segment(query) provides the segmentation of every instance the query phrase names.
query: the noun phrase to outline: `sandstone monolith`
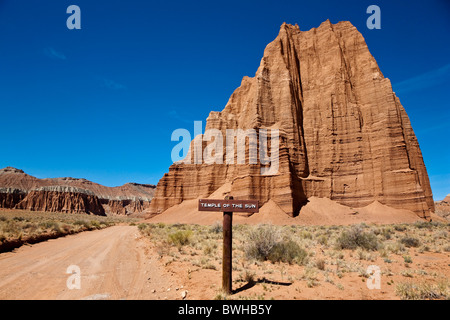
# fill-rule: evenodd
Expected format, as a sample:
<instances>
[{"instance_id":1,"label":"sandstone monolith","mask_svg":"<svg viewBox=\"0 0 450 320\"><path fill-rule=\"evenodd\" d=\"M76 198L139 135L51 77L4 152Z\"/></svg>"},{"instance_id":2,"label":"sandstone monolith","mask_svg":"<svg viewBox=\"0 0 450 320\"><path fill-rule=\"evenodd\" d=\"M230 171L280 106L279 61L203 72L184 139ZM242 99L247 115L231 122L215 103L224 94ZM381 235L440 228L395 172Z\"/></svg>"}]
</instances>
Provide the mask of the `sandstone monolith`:
<instances>
[{"instance_id":1,"label":"sandstone monolith","mask_svg":"<svg viewBox=\"0 0 450 320\"><path fill-rule=\"evenodd\" d=\"M327 20L318 27L307 31L300 31L298 26L283 24L276 39L265 48L263 57L254 78L244 77L240 87L236 89L221 112L211 112L206 122L205 130L214 129L220 130L224 136L227 129L280 129L279 171L272 175L261 175L261 164L196 164L174 163L158 183L155 195L148 211L150 215L158 214L185 200L206 197L226 183L231 186L229 192L237 199L257 199L263 204L272 199L289 215L296 216L309 197L323 197L351 207L363 207L375 201L392 207L411 210L421 217L428 217L434 206L429 180L419 145L406 111L393 91L390 80L384 76L370 52L361 33L349 22L331 23ZM208 144L203 140L203 147Z\"/></svg>"}]
</instances>

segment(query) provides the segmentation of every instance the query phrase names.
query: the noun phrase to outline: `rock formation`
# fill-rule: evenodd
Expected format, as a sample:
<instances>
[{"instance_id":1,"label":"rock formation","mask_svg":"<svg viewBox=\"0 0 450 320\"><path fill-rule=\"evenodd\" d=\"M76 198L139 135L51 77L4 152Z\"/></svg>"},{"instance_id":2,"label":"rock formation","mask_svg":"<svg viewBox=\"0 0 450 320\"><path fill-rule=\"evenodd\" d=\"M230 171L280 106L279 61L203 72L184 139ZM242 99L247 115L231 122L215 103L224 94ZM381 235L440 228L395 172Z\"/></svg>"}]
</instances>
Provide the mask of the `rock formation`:
<instances>
[{"instance_id":1,"label":"rock formation","mask_svg":"<svg viewBox=\"0 0 450 320\"><path fill-rule=\"evenodd\" d=\"M450 194L443 199L443 200L435 202L435 213L439 216L444 218L450 221Z\"/></svg>"},{"instance_id":2,"label":"rock formation","mask_svg":"<svg viewBox=\"0 0 450 320\"><path fill-rule=\"evenodd\" d=\"M205 129L219 129L225 137L227 129L280 129L279 168L277 174L261 175L261 162L254 164L200 164L174 163L158 183L156 193L148 211L149 215L158 214L185 200L207 197L225 183L231 186L229 192L237 199L257 199L263 204L272 199L290 216L296 216L310 197L328 198L350 207L363 207L375 201L391 207L411 210L421 217L426 217L435 210L427 172L418 143L405 110L392 89L389 79L384 77L368 48L363 37L350 22L331 23L327 21L308 31L300 31L298 26L283 24L276 39L267 46L255 77L244 77L240 86L231 96L222 112L210 112ZM191 144L192 151L197 139L202 140L202 136L197 136ZM202 148L209 144L203 136Z\"/></svg>"},{"instance_id":3,"label":"rock formation","mask_svg":"<svg viewBox=\"0 0 450 320\"><path fill-rule=\"evenodd\" d=\"M65 187L56 186L52 187L43 187L31 190L24 199L14 206L15 209L20 209L34 211L54 212L77 213L83 213L99 215L106 215L103 207L98 197L89 191L71 187Z\"/></svg>"},{"instance_id":4,"label":"rock formation","mask_svg":"<svg viewBox=\"0 0 450 320\"><path fill-rule=\"evenodd\" d=\"M31 176L18 169L8 167L0 170L0 208L21 209L36 211L79 213L85 213L99 215L108 215L112 214L125 215L142 212L149 207L155 189L153 185L130 183L117 187L107 187L84 179L66 178L39 179Z\"/></svg>"},{"instance_id":5,"label":"rock formation","mask_svg":"<svg viewBox=\"0 0 450 320\"><path fill-rule=\"evenodd\" d=\"M24 199L27 194L27 193L21 190L22 189L6 188L0 188L0 208L14 208L16 204L17 204Z\"/></svg>"}]
</instances>

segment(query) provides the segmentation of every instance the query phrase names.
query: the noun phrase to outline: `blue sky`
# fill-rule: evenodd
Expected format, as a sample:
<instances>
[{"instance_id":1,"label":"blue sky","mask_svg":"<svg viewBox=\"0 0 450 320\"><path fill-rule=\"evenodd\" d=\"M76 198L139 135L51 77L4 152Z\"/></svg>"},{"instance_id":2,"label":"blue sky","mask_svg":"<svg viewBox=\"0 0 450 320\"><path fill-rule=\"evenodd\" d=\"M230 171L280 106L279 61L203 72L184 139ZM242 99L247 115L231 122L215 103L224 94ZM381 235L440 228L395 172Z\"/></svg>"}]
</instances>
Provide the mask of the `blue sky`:
<instances>
[{"instance_id":1,"label":"blue sky","mask_svg":"<svg viewBox=\"0 0 450 320\"><path fill-rule=\"evenodd\" d=\"M420 144L430 178L435 199L441 199L450 192L450 115L448 94L450 86L450 2L445 0L413 1L245 1L182 1L44 0L40 1L0 0L0 96L2 145L0 149L0 167L13 166L39 178L68 176L81 177L112 187L131 181L156 184L171 164L171 150L176 143L170 140L172 131L178 128L193 130L193 120L205 121L211 110L222 111L231 93L239 86L243 76L254 76L266 45L275 38L283 22L299 25L301 30L309 30L327 19L334 23L344 20L350 20L363 35L383 74L391 80L394 90L407 111ZM381 9L381 30L370 30L366 27L367 7L376 3ZM81 8L81 30L68 30L66 8L73 3Z\"/></svg>"}]
</instances>

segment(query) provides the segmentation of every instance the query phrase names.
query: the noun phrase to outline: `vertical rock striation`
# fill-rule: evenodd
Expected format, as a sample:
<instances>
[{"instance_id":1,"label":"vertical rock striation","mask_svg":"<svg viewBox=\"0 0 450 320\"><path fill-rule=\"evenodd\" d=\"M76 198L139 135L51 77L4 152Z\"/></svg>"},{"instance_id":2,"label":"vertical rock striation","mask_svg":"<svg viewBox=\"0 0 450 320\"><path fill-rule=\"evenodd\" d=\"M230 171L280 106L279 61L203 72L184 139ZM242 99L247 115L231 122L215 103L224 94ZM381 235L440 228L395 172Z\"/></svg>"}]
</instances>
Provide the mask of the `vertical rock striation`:
<instances>
[{"instance_id":1,"label":"vertical rock striation","mask_svg":"<svg viewBox=\"0 0 450 320\"><path fill-rule=\"evenodd\" d=\"M231 187L229 191L235 198L259 199L263 204L272 198L288 215L296 216L309 197L326 197L348 206L361 207L376 201L389 206L411 210L421 217L427 217L435 209L427 173L418 143L405 110L393 91L389 79L384 77L368 48L363 37L350 22L331 23L326 21L316 28L303 32L296 26L283 24L276 39L267 46L254 78L244 77L240 86L231 96L223 111L210 113L205 129L219 129L225 138L227 129L280 129L279 172L271 175L261 175L261 164L191 164L179 163L173 164L159 182L148 212L153 216L185 200L208 196L227 182ZM203 148L209 143L203 141Z\"/></svg>"},{"instance_id":2,"label":"vertical rock striation","mask_svg":"<svg viewBox=\"0 0 450 320\"><path fill-rule=\"evenodd\" d=\"M78 213L85 213L99 215L126 215L140 213L149 207L155 189L153 185L130 183L116 187L107 187L84 179L66 178L39 179L29 175L18 169L8 167L0 170L0 208L17 209L22 209L34 211Z\"/></svg>"},{"instance_id":3,"label":"vertical rock striation","mask_svg":"<svg viewBox=\"0 0 450 320\"><path fill-rule=\"evenodd\" d=\"M13 208L33 211L52 212L77 213L83 213L106 216L105 211L101 204L99 198L89 191L77 188L55 186L53 187L43 187L36 189L30 191L23 200L22 200Z\"/></svg>"}]
</instances>

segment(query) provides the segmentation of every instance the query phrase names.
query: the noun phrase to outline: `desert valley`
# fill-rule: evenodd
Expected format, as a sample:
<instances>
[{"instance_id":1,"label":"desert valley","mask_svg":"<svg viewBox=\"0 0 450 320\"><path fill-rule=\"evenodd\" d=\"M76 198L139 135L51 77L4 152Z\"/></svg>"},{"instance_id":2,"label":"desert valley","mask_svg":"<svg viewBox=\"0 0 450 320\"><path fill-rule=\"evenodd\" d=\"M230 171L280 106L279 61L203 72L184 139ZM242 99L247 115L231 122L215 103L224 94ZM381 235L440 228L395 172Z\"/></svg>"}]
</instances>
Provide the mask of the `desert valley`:
<instances>
[{"instance_id":1,"label":"desert valley","mask_svg":"<svg viewBox=\"0 0 450 320\"><path fill-rule=\"evenodd\" d=\"M450 299L450 251L450 194L441 201L434 201L427 171L419 144L406 111L370 52L362 35L349 21L333 24L328 20L308 31L301 31L297 25L282 23L277 37L266 47L254 78L244 77L221 112L211 110L204 129L227 135L227 130L258 130L257 139L267 130L277 130L278 136L267 136L270 153L277 158L278 171L267 173L261 146L247 136L243 141L233 140L232 144L245 146L244 164L237 161L238 154L217 151L218 142L201 135L194 137L185 160L173 163L156 185L131 183L116 187L108 187L80 178L35 178L18 168L8 167L0 170L0 299L167 299L171 300L252 299L381 299ZM198 208L199 199L224 199L227 195L239 200L256 200L260 204L258 213L233 213L233 274L231 294L221 291L223 212L200 212ZM214 148L216 163L196 162L194 151L199 147L201 152ZM67 271L70 266L76 266L80 277L70 286L72 271Z\"/></svg>"}]
</instances>

